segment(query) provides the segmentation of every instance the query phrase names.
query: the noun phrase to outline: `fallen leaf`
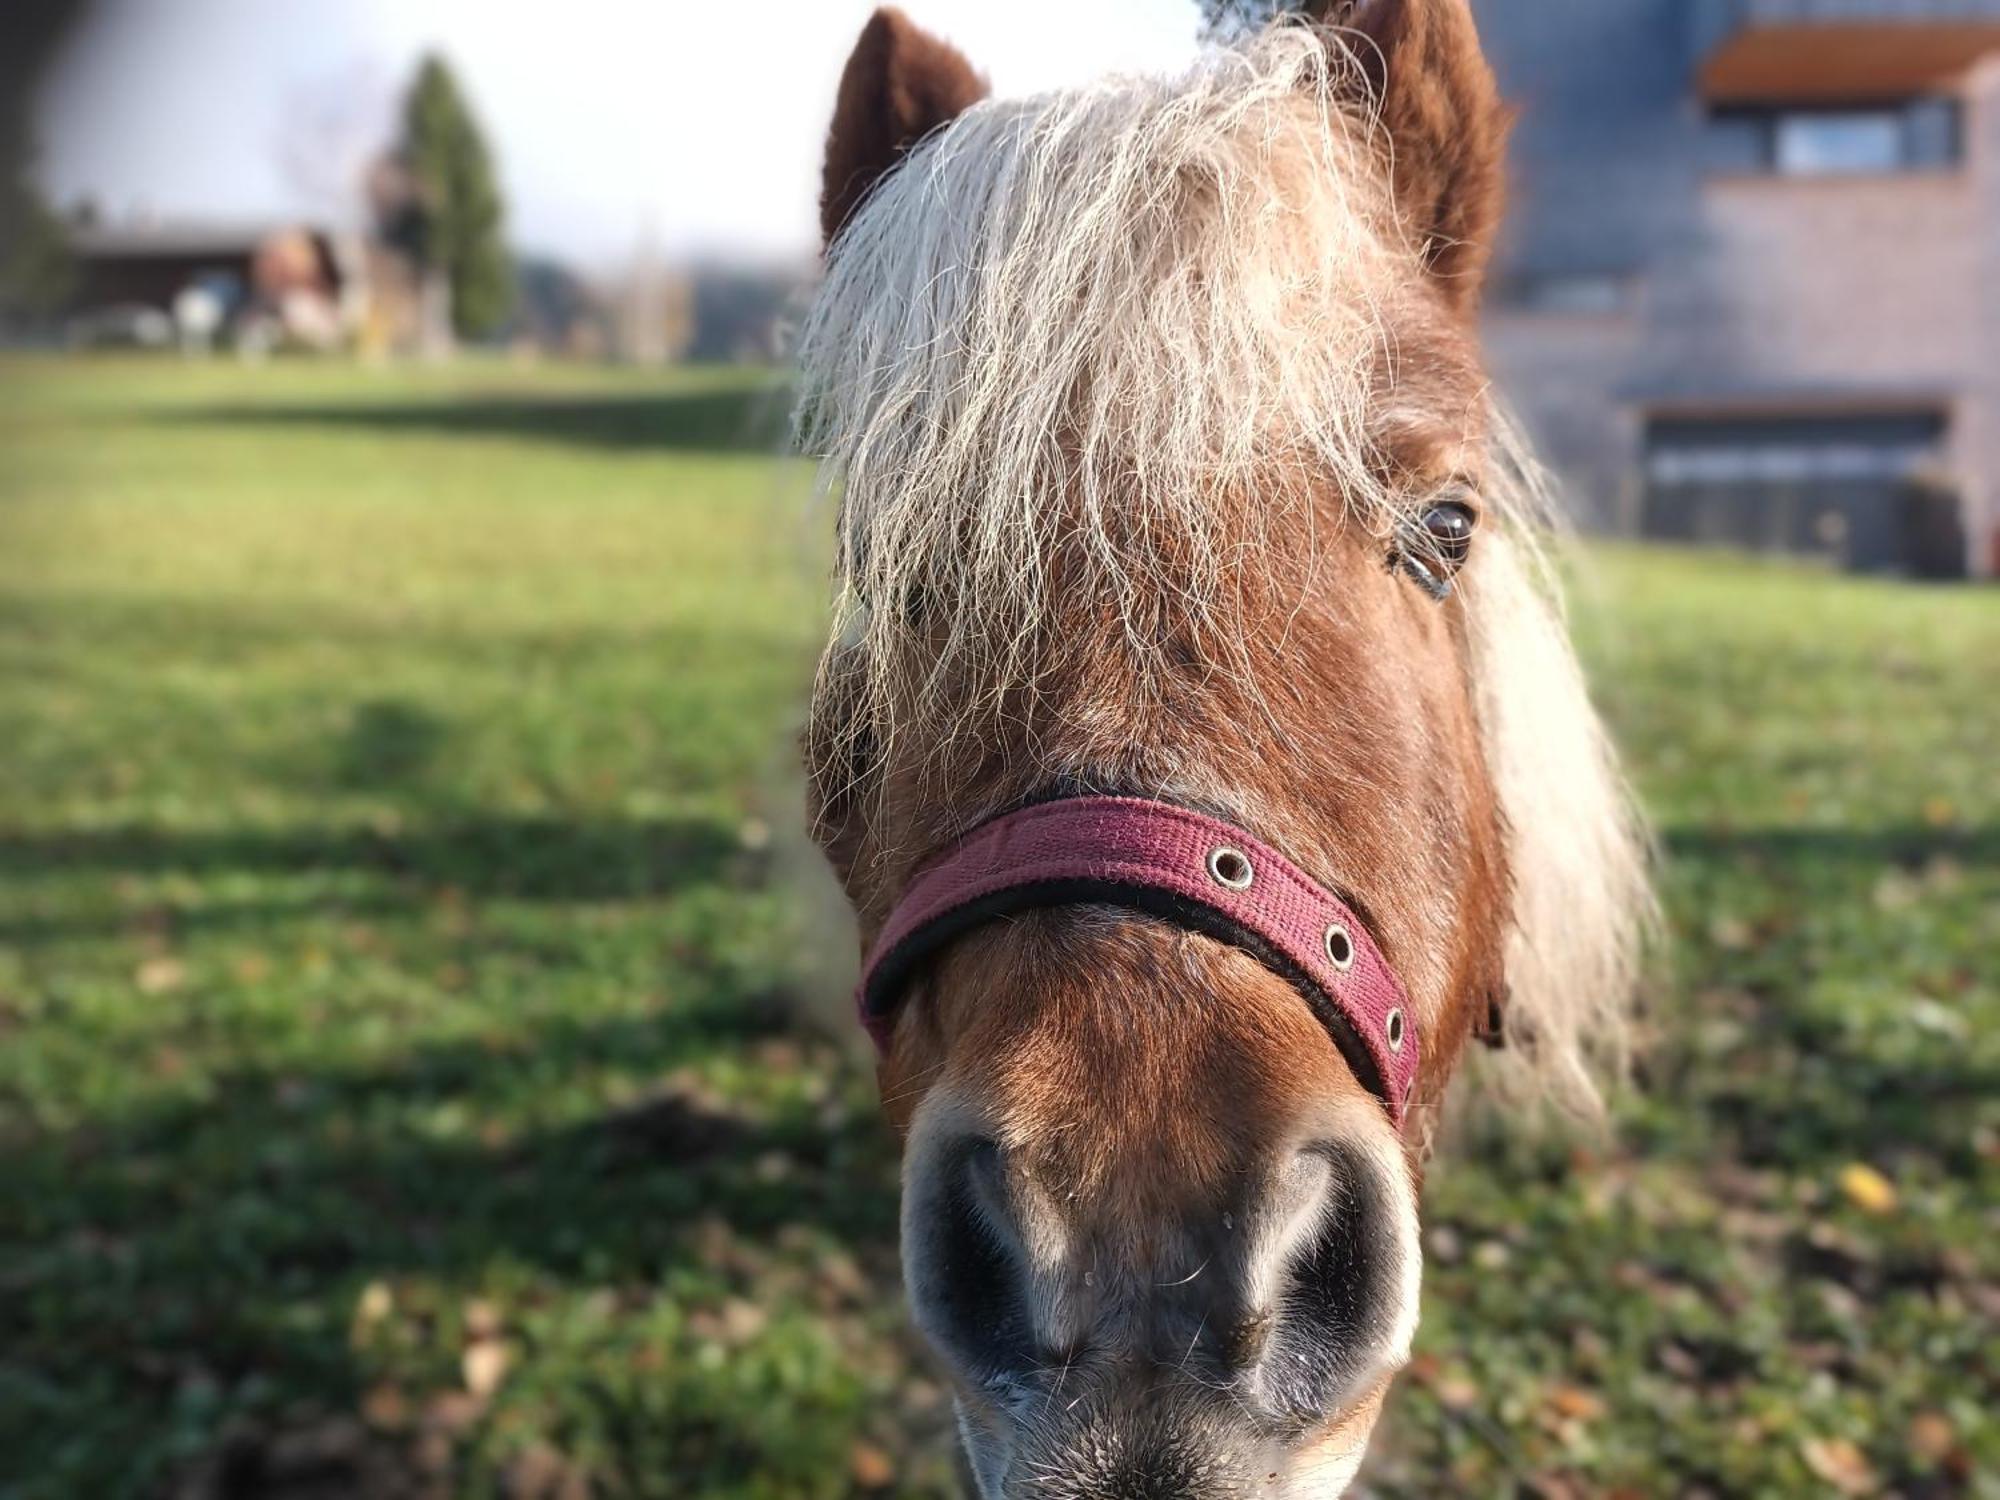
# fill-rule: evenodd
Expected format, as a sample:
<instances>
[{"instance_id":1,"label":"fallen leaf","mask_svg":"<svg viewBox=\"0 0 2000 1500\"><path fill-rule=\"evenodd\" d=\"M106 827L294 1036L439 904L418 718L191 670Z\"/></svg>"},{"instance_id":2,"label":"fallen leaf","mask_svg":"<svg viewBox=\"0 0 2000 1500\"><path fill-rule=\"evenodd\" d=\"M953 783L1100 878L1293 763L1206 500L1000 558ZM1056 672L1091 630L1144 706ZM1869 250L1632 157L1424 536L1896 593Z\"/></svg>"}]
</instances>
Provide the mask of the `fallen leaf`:
<instances>
[{"instance_id":1,"label":"fallen leaf","mask_svg":"<svg viewBox=\"0 0 2000 1500\"><path fill-rule=\"evenodd\" d=\"M1982 1125L1974 1129L1972 1140L1973 1149L1986 1161L2000 1164L2000 1130Z\"/></svg>"},{"instance_id":2,"label":"fallen leaf","mask_svg":"<svg viewBox=\"0 0 2000 1500\"><path fill-rule=\"evenodd\" d=\"M543 1443L535 1443L524 1449L507 1463L503 1472L504 1491L512 1500L587 1500L590 1490L588 1475L557 1450Z\"/></svg>"},{"instance_id":3,"label":"fallen leaf","mask_svg":"<svg viewBox=\"0 0 2000 1500\"><path fill-rule=\"evenodd\" d=\"M1878 1480L1866 1456L1856 1444L1845 1438L1806 1439L1801 1445L1801 1454L1814 1473L1844 1495L1868 1495L1877 1492Z\"/></svg>"},{"instance_id":4,"label":"fallen leaf","mask_svg":"<svg viewBox=\"0 0 2000 1500\"><path fill-rule=\"evenodd\" d=\"M851 1301L860 1301L871 1295L871 1289L865 1275L853 1257L843 1252L833 1251L821 1257L818 1269L821 1278L834 1293Z\"/></svg>"},{"instance_id":5,"label":"fallen leaf","mask_svg":"<svg viewBox=\"0 0 2000 1500\"><path fill-rule=\"evenodd\" d=\"M1839 1181L1841 1190L1851 1203L1864 1212L1878 1216L1894 1213L1898 1205L1899 1198L1896 1188L1881 1172L1864 1163L1853 1163L1842 1170Z\"/></svg>"},{"instance_id":6,"label":"fallen leaf","mask_svg":"<svg viewBox=\"0 0 2000 1500\"><path fill-rule=\"evenodd\" d=\"M1482 1399L1481 1387L1461 1372L1444 1376L1436 1384L1434 1389L1440 1403L1448 1409L1459 1411L1469 1410L1479 1405Z\"/></svg>"},{"instance_id":7,"label":"fallen leaf","mask_svg":"<svg viewBox=\"0 0 2000 1500\"><path fill-rule=\"evenodd\" d=\"M382 1384L372 1387L364 1393L361 1404L362 1417L372 1428L389 1431L401 1430L409 1424L411 1413L409 1401L400 1389L392 1385Z\"/></svg>"},{"instance_id":8,"label":"fallen leaf","mask_svg":"<svg viewBox=\"0 0 2000 1500\"><path fill-rule=\"evenodd\" d=\"M1916 905L1923 895L1917 883L1901 870L1886 871L1877 881L1873 894L1874 903L1878 910L1889 913L1906 911Z\"/></svg>"},{"instance_id":9,"label":"fallen leaf","mask_svg":"<svg viewBox=\"0 0 2000 1500\"><path fill-rule=\"evenodd\" d=\"M429 1434L445 1439L465 1431L480 1419L480 1414L486 1405L478 1396L470 1396L461 1390L441 1390L423 1405L422 1428ZM450 1444L446 1444L446 1452L450 1452Z\"/></svg>"},{"instance_id":10,"label":"fallen leaf","mask_svg":"<svg viewBox=\"0 0 2000 1500\"><path fill-rule=\"evenodd\" d=\"M492 1301L482 1298L472 1298L465 1303L462 1310L464 1325L468 1338L474 1341L495 1339L502 1331L502 1319L499 1310Z\"/></svg>"},{"instance_id":11,"label":"fallen leaf","mask_svg":"<svg viewBox=\"0 0 2000 1500\"><path fill-rule=\"evenodd\" d=\"M1702 1373L1700 1362L1690 1350L1676 1341L1669 1341L1659 1347L1657 1354L1658 1361L1662 1368L1681 1380L1688 1381L1698 1380Z\"/></svg>"},{"instance_id":12,"label":"fallen leaf","mask_svg":"<svg viewBox=\"0 0 2000 1500\"><path fill-rule=\"evenodd\" d=\"M1605 1406L1602 1400L1592 1392L1573 1385L1558 1385L1548 1392L1548 1404L1562 1417L1579 1421L1594 1421L1605 1415Z\"/></svg>"},{"instance_id":13,"label":"fallen leaf","mask_svg":"<svg viewBox=\"0 0 2000 1500\"><path fill-rule=\"evenodd\" d=\"M854 1443L850 1453L850 1471L855 1483L862 1488L872 1490L886 1489L895 1479L895 1466L889 1455L880 1447L865 1441Z\"/></svg>"},{"instance_id":14,"label":"fallen leaf","mask_svg":"<svg viewBox=\"0 0 2000 1500\"><path fill-rule=\"evenodd\" d=\"M371 1282L365 1287L357 1300L355 1311L355 1321L365 1326L379 1322L388 1316L393 1308L393 1293L386 1283L378 1280Z\"/></svg>"},{"instance_id":15,"label":"fallen leaf","mask_svg":"<svg viewBox=\"0 0 2000 1500\"><path fill-rule=\"evenodd\" d=\"M768 1321L768 1315L764 1308L746 1299L732 1297L722 1306L720 1322L724 1341L733 1346L741 1346L750 1343L762 1333Z\"/></svg>"},{"instance_id":16,"label":"fallen leaf","mask_svg":"<svg viewBox=\"0 0 2000 1500\"><path fill-rule=\"evenodd\" d=\"M164 993L179 988L186 980L185 966L177 959L170 957L155 957L140 964L135 972L135 983L142 992L150 994Z\"/></svg>"},{"instance_id":17,"label":"fallen leaf","mask_svg":"<svg viewBox=\"0 0 2000 1500\"><path fill-rule=\"evenodd\" d=\"M438 1477L446 1476L451 1470L454 1454L454 1445L451 1437L440 1429L426 1428L412 1445L410 1451L413 1464L422 1473ZM442 1488L424 1493L444 1493Z\"/></svg>"},{"instance_id":18,"label":"fallen leaf","mask_svg":"<svg viewBox=\"0 0 2000 1500\"><path fill-rule=\"evenodd\" d=\"M511 1353L506 1344L496 1338L474 1341L466 1349L462 1357L462 1372L466 1389L476 1397L491 1396L504 1379L512 1360Z\"/></svg>"},{"instance_id":19,"label":"fallen leaf","mask_svg":"<svg viewBox=\"0 0 2000 1500\"><path fill-rule=\"evenodd\" d=\"M1909 1445L1918 1455L1935 1463L1941 1463L1951 1456L1957 1444L1956 1430L1950 1420L1939 1412L1918 1413L1912 1420L1908 1430Z\"/></svg>"},{"instance_id":20,"label":"fallen leaf","mask_svg":"<svg viewBox=\"0 0 2000 1500\"><path fill-rule=\"evenodd\" d=\"M1736 916L1724 914L1713 918L1709 925L1709 938L1714 945L1725 950L1740 951L1748 949L1755 941L1754 931L1748 923Z\"/></svg>"}]
</instances>

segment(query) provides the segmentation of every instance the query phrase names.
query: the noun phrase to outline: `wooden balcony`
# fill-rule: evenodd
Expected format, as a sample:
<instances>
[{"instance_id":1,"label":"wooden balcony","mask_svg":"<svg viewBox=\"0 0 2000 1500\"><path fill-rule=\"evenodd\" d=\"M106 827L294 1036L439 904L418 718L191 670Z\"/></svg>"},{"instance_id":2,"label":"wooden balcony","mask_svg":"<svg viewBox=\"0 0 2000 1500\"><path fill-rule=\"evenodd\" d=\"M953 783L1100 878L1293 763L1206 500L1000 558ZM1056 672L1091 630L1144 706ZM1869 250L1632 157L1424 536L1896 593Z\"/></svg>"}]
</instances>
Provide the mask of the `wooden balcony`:
<instances>
[{"instance_id":1,"label":"wooden balcony","mask_svg":"<svg viewBox=\"0 0 2000 1500\"><path fill-rule=\"evenodd\" d=\"M1984 54L2000 50L2000 0L1694 0L1699 79L1704 98L1719 104L1776 102L1859 103L1896 99L1947 88Z\"/></svg>"}]
</instances>

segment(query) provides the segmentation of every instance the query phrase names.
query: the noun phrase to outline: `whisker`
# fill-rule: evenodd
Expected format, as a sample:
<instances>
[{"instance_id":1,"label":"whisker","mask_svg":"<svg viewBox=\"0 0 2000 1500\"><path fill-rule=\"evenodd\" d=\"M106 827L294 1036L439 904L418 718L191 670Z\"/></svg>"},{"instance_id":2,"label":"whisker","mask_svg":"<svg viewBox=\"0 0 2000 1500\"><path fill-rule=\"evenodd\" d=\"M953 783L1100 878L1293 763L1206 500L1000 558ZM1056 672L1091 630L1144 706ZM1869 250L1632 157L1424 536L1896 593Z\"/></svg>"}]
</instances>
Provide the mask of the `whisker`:
<instances>
[{"instance_id":1,"label":"whisker","mask_svg":"<svg viewBox=\"0 0 2000 1500\"><path fill-rule=\"evenodd\" d=\"M1212 1260L1212 1256L1203 1261L1195 1270L1185 1277L1175 1281L1156 1283L1160 1288L1170 1288L1184 1286L1191 1283L1205 1271Z\"/></svg>"}]
</instances>

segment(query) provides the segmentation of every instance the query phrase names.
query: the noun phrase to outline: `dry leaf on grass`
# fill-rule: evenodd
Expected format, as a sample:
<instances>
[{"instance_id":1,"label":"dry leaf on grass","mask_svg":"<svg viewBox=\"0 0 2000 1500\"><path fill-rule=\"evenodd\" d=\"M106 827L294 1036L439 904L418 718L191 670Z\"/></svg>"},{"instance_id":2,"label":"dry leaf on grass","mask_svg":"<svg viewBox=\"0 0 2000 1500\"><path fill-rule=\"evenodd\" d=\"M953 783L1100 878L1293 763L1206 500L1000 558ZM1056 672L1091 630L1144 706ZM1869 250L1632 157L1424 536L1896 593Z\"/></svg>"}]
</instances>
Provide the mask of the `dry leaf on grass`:
<instances>
[{"instance_id":1,"label":"dry leaf on grass","mask_svg":"<svg viewBox=\"0 0 2000 1500\"><path fill-rule=\"evenodd\" d=\"M887 1488L895 1479L895 1465L889 1455L880 1447L865 1441L854 1443L850 1453L850 1471L855 1483L863 1489L876 1490Z\"/></svg>"},{"instance_id":2,"label":"dry leaf on grass","mask_svg":"<svg viewBox=\"0 0 2000 1500\"><path fill-rule=\"evenodd\" d=\"M185 967L177 958L159 957L147 960L139 965L134 976L135 985L144 993L157 994L179 989L187 977Z\"/></svg>"},{"instance_id":3,"label":"dry leaf on grass","mask_svg":"<svg viewBox=\"0 0 2000 1500\"><path fill-rule=\"evenodd\" d=\"M1877 1478L1865 1454L1848 1438L1806 1439L1801 1445L1801 1453L1812 1472L1842 1494L1859 1496L1875 1494L1879 1487Z\"/></svg>"},{"instance_id":4,"label":"dry leaf on grass","mask_svg":"<svg viewBox=\"0 0 2000 1500\"><path fill-rule=\"evenodd\" d=\"M474 1395L483 1398L491 1395L503 1381L512 1361L511 1352L505 1343L496 1339L482 1339L468 1345L462 1357L462 1371L466 1389Z\"/></svg>"},{"instance_id":5,"label":"dry leaf on grass","mask_svg":"<svg viewBox=\"0 0 2000 1500\"><path fill-rule=\"evenodd\" d=\"M1842 1170L1839 1181L1841 1190L1849 1201L1864 1212L1872 1215L1883 1216L1894 1212L1898 1206L1899 1196L1894 1184L1878 1170L1864 1163L1853 1163Z\"/></svg>"}]
</instances>

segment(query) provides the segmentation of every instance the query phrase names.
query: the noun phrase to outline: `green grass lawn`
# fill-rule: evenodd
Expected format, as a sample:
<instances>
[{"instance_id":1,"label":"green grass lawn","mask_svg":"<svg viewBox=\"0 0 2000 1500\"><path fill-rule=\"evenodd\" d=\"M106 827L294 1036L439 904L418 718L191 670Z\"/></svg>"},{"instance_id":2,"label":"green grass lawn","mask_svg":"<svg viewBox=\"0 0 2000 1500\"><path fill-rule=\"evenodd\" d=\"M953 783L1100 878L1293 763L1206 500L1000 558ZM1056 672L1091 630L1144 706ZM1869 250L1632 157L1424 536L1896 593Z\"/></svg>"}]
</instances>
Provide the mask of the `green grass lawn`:
<instances>
[{"instance_id":1,"label":"green grass lawn","mask_svg":"<svg viewBox=\"0 0 2000 1500\"><path fill-rule=\"evenodd\" d=\"M815 643L818 578L797 473L763 457L771 400L751 377L464 368L442 373L17 362L0 380L0 1496L822 1496L949 1491L948 1412L903 1329L894 1283L894 1159L851 1037L806 1021L824 924L795 871L789 740ZM2000 592L1906 588L1701 556L1608 554L1577 611L1599 682L1671 857L1666 886L1674 939L1652 999L1653 1048L1614 1137L1577 1146L1479 1137L1432 1175L1426 1327L1371 1484L1377 1496L2000 1495Z\"/></svg>"}]
</instances>

